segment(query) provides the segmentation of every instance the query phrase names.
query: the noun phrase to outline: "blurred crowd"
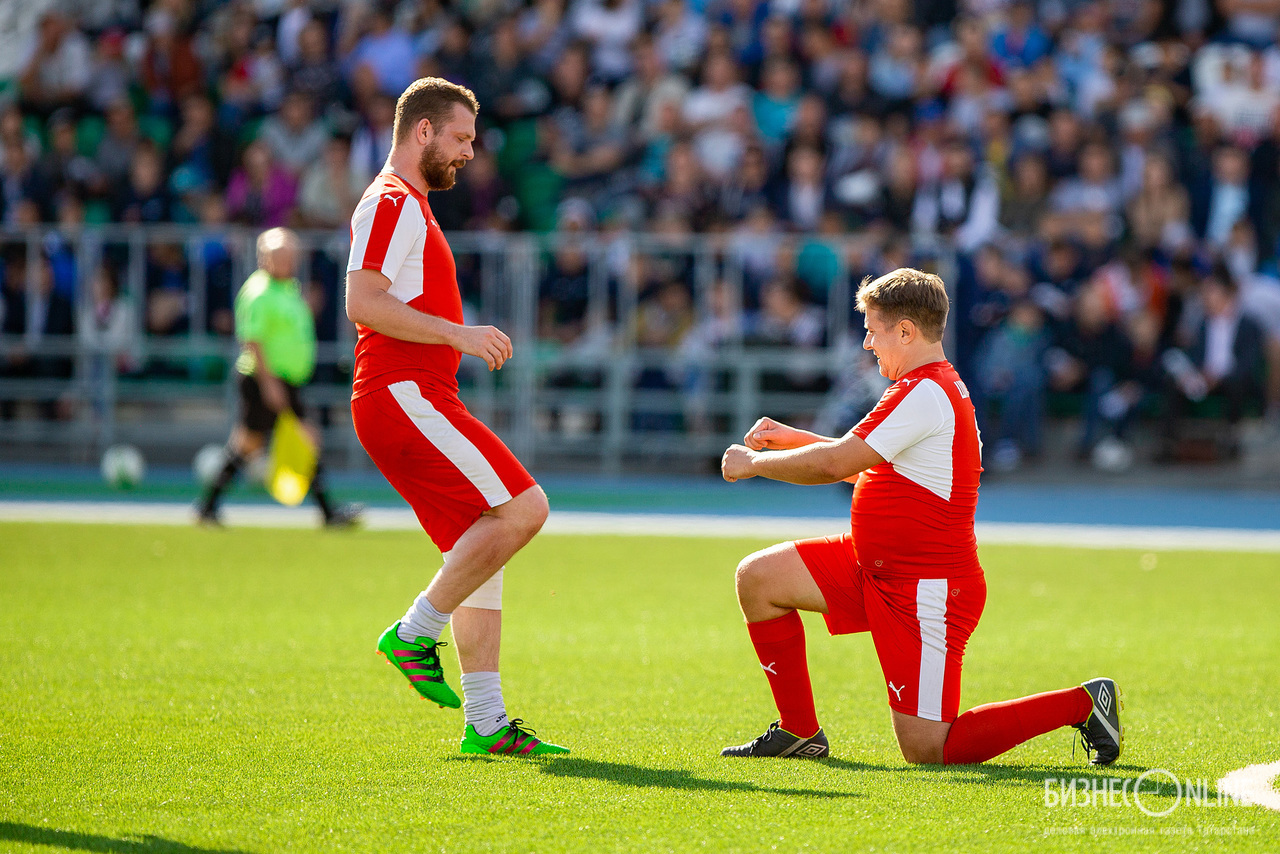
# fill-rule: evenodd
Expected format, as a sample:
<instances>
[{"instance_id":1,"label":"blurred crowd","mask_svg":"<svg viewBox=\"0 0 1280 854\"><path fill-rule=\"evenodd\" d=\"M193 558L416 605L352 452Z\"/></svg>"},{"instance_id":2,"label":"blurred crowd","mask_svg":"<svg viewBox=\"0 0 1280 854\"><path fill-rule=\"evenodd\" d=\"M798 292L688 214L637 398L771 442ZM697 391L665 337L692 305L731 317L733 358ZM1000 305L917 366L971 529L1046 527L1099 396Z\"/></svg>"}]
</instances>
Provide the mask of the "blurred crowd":
<instances>
[{"instance_id":1,"label":"blurred crowd","mask_svg":"<svg viewBox=\"0 0 1280 854\"><path fill-rule=\"evenodd\" d=\"M1195 411L1233 424L1249 413L1280 419L1280 0L473 0L317 0L83 0L32 11L30 48L0 98L0 220L7 225L126 222L279 225L345 231L351 209L389 151L396 95L415 78L434 74L471 87L481 103L479 145L453 192L432 197L433 212L446 231L554 231L615 241L630 233L716 236L743 286L693 293L692 258L654 256L610 273L605 291L634 287L639 306L628 334L638 343L695 355L729 341L816 347L829 342L826 313L867 274L953 257L955 359L974 391L994 465L1011 469L1041 452L1041 421L1049 401L1068 401L1083 417L1079 454L1123 440L1134 418L1147 412L1162 424L1162 455L1186 455L1185 416ZM542 338L568 346L593 334L587 258L570 243L545 258L539 321ZM19 329L17 260L8 258L5 330ZM182 258L174 258L154 287L181 289ZM155 334L182 328L149 304L147 326ZM335 304L337 269L322 275L317 303ZM813 387L811 378L782 377L784 387Z\"/></svg>"}]
</instances>

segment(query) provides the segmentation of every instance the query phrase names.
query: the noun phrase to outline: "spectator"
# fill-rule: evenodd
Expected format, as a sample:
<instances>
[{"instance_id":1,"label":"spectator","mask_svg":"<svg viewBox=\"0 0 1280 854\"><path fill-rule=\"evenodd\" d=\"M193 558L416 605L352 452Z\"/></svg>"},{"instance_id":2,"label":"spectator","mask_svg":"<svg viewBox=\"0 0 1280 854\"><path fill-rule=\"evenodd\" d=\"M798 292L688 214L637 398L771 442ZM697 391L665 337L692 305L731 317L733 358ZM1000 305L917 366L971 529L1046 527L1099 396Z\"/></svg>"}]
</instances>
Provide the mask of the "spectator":
<instances>
[{"instance_id":1,"label":"spectator","mask_svg":"<svg viewBox=\"0 0 1280 854\"><path fill-rule=\"evenodd\" d=\"M781 232L778 222L769 208L762 205L752 209L736 227L729 240L728 255L734 265L741 269L744 307L754 309L759 308L762 291L766 283L779 274L779 256L782 245Z\"/></svg>"},{"instance_id":2,"label":"spectator","mask_svg":"<svg viewBox=\"0 0 1280 854\"><path fill-rule=\"evenodd\" d=\"M85 199L90 193L98 194L104 190L102 179L94 162L78 152L76 141L76 127L70 112L58 112L51 117L49 125L49 149L36 166L41 175L40 182L47 192L54 196L66 194Z\"/></svg>"},{"instance_id":3,"label":"spectator","mask_svg":"<svg viewBox=\"0 0 1280 854\"><path fill-rule=\"evenodd\" d=\"M778 193L777 208L779 218L796 231L812 231L816 229L824 213L832 204L830 192L824 179L824 162L821 152L812 148L798 148L789 155L786 166L786 173Z\"/></svg>"},{"instance_id":4,"label":"spectator","mask_svg":"<svg viewBox=\"0 0 1280 854\"><path fill-rule=\"evenodd\" d=\"M22 93L24 108L45 119L59 108L70 107L77 111L84 107L84 97L90 82L92 70L92 52L88 41L67 14L52 8L40 14L36 37L30 44L29 51L19 64L22 69L17 79Z\"/></svg>"},{"instance_id":5,"label":"spectator","mask_svg":"<svg viewBox=\"0 0 1280 854\"><path fill-rule=\"evenodd\" d=\"M718 197L717 210L720 219L727 223L737 222L746 218L753 210L766 207L771 199L770 177L768 161L764 149L755 144L746 149L739 167L722 186Z\"/></svg>"},{"instance_id":6,"label":"spectator","mask_svg":"<svg viewBox=\"0 0 1280 854\"><path fill-rule=\"evenodd\" d=\"M378 93L369 100L363 121L353 135L350 154L350 168L357 181L366 187L385 165L393 140L395 99Z\"/></svg>"},{"instance_id":7,"label":"spectator","mask_svg":"<svg viewBox=\"0 0 1280 854\"><path fill-rule=\"evenodd\" d=\"M1176 183L1172 163L1161 155L1147 157L1144 167L1141 186L1127 207L1129 225L1133 240L1141 248L1160 248L1171 252L1187 246L1193 237L1190 226L1190 200L1185 188Z\"/></svg>"},{"instance_id":8,"label":"spectator","mask_svg":"<svg viewBox=\"0 0 1280 854\"><path fill-rule=\"evenodd\" d=\"M1221 82L1206 92L1205 107L1216 116L1224 134L1234 143L1252 147L1269 131L1273 114L1280 105L1280 92L1276 91L1275 82L1267 80L1264 54L1260 50L1249 54L1245 69L1239 70L1231 60L1222 64L1224 76Z\"/></svg>"},{"instance_id":9,"label":"spectator","mask_svg":"<svg viewBox=\"0 0 1280 854\"><path fill-rule=\"evenodd\" d=\"M775 279L766 284L762 291L759 311L748 319L746 343L752 346L783 347L795 351L815 350L824 342L826 329L825 316L822 309L806 301L803 287L798 280L789 277ZM762 376L762 386L765 390L782 391L814 391L825 390L825 377L821 371L808 366L791 366L782 370L766 372Z\"/></svg>"},{"instance_id":10,"label":"spectator","mask_svg":"<svg viewBox=\"0 0 1280 854\"><path fill-rule=\"evenodd\" d=\"M608 89L593 86L585 95L580 120L561 125L550 141L552 166L565 180L565 190L568 194L583 197L596 208L606 207L610 194L626 190L629 178L620 170L628 153L628 138L624 129L612 123L613 105Z\"/></svg>"},{"instance_id":11,"label":"spectator","mask_svg":"<svg viewBox=\"0 0 1280 854\"><path fill-rule=\"evenodd\" d=\"M212 189L226 187L234 164L236 142L219 123L212 102L203 94L193 94L182 101L181 122L171 144L169 152L169 171L174 176L189 173L184 179L189 185Z\"/></svg>"},{"instance_id":12,"label":"spectator","mask_svg":"<svg viewBox=\"0 0 1280 854\"><path fill-rule=\"evenodd\" d=\"M662 183L652 191L650 205L650 219L657 220L674 215L692 224L697 228L703 227L710 221L714 208L714 200L700 164L689 143L680 142L673 145L668 154L665 173Z\"/></svg>"},{"instance_id":13,"label":"spectator","mask_svg":"<svg viewBox=\"0 0 1280 854\"><path fill-rule=\"evenodd\" d=\"M1133 348L1129 338L1114 319L1109 296L1101 282L1095 281L1080 289L1075 300L1071 320L1061 331L1047 357L1051 387L1058 391L1083 394L1084 425L1076 450L1078 459L1088 459L1097 443L1108 435L1123 440L1133 412L1144 392L1133 371Z\"/></svg>"},{"instance_id":14,"label":"spectator","mask_svg":"<svg viewBox=\"0 0 1280 854\"><path fill-rule=\"evenodd\" d=\"M921 187L917 193L912 216L913 225L923 233L952 238L961 251L972 251L992 237L998 223L999 199L998 187L991 176L976 169L972 152L962 139L951 139L944 144L941 174L937 180Z\"/></svg>"},{"instance_id":15,"label":"spectator","mask_svg":"<svg viewBox=\"0 0 1280 854\"><path fill-rule=\"evenodd\" d=\"M297 65L301 52L302 32L314 21L308 8L307 0L286 0L284 9L279 16L276 27L275 38L280 60L287 66L291 68Z\"/></svg>"},{"instance_id":16,"label":"spectator","mask_svg":"<svg viewBox=\"0 0 1280 854\"><path fill-rule=\"evenodd\" d=\"M1099 230L1109 238L1118 236L1121 226L1120 214L1123 210L1124 198L1121 184L1115 174L1112 153L1107 146L1099 142L1091 142L1084 146L1079 157L1078 174L1061 182L1052 193L1050 201L1052 210L1062 217L1069 233L1082 234L1092 228Z\"/></svg>"},{"instance_id":17,"label":"spectator","mask_svg":"<svg viewBox=\"0 0 1280 854\"><path fill-rule=\"evenodd\" d=\"M331 54L328 32L323 23L316 19L309 19L298 34L298 54L287 70L287 85L290 90L309 96L313 105L331 105L338 101L342 94L342 80L338 65Z\"/></svg>"},{"instance_id":18,"label":"spectator","mask_svg":"<svg viewBox=\"0 0 1280 854\"><path fill-rule=\"evenodd\" d=\"M707 37L707 23L703 16L694 12L686 0L659 0L656 27L653 34L654 46L660 59L665 66L684 75L690 75L702 55Z\"/></svg>"},{"instance_id":19,"label":"spectator","mask_svg":"<svg viewBox=\"0 0 1280 854\"><path fill-rule=\"evenodd\" d=\"M380 2L374 4L365 18L352 25L340 46L350 49L343 57L343 65L353 86L356 75L363 69L371 75L377 91L394 98L413 81L416 58L412 38L396 26L392 9L389 5Z\"/></svg>"},{"instance_id":20,"label":"spectator","mask_svg":"<svg viewBox=\"0 0 1280 854\"><path fill-rule=\"evenodd\" d=\"M992 467L997 471L1013 471L1026 459L1040 456L1046 376L1042 361L1048 342L1043 313L1037 304L1027 298L1014 303L1005 317L984 339L977 361L975 403L981 403L984 410L979 417L985 435L992 444Z\"/></svg>"},{"instance_id":21,"label":"spectator","mask_svg":"<svg viewBox=\"0 0 1280 854\"><path fill-rule=\"evenodd\" d=\"M26 125L20 106L16 102L0 99L0 148L7 149L15 147L22 148L31 162L38 160L42 151L41 135Z\"/></svg>"},{"instance_id":22,"label":"spectator","mask_svg":"<svg viewBox=\"0 0 1280 854\"><path fill-rule=\"evenodd\" d=\"M147 97L149 111L161 115L173 115L185 98L198 94L202 86L204 72L190 37L180 32L176 21L168 10L158 6L148 13L146 21L146 45L141 62L140 81ZM234 89L226 86L224 81L223 96L228 99L234 98Z\"/></svg>"},{"instance_id":23,"label":"spectator","mask_svg":"<svg viewBox=\"0 0 1280 854\"><path fill-rule=\"evenodd\" d=\"M438 76L467 86L478 72L477 65L489 65L491 60L487 55L481 58L473 54L472 35L473 31L467 20L457 17L446 17L441 23L438 42L431 51L421 54L417 66L417 77Z\"/></svg>"},{"instance_id":24,"label":"spectator","mask_svg":"<svg viewBox=\"0 0 1280 854\"><path fill-rule=\"evenodd\" d=\"M707 434L718 427L711 410L711 394L719 388L727 388L729 380L727 372L711 368L711 361L726 348L739 344L743 341L745 321L738 298L737 290L724 280L717 280L708 294L709 313L699 318L679 344L678 359L683 376L680 386L683 393L685 426L693 434Z\"/></svg>"},{"instance_id":25,"label":"spectator","mask_svg":"<svg viewBox=\"0 0 1280 854\"><path fill-rule=\"evenodd\" d=\"M762 70L760 91L754 93L752 105L753 117L760 136L765 144L775 149L780 148L784 140L791 132L800 100L800 75L795 65L787 59L775 58L768 61Z\"/></svg>"},{"instance_id":26,"label":"spectator","mask_svg":"<svg viewBox=\"0 0 1280 854\"><path fill-rule=\"evenodd\" d=\"M911 98L916 94L923 73L922 40L919 31L905 24L900 24L892 28L889 37L881 48L873 53L869 67L869 81L872 89L887 101L889 110L900 112L907 110Z\"/></svg>"},{"instance_id":27,"label":"spectator","mask_svg":"<svg viewBox=\"0 0 1280 854\"><path fill-rule=\"evenodd\" d=\"M908 148L900 146L893 149L889 156L885 179L879 190L879 194L872 218L896 233L906 233L911 229L912 217L917 195L920 189L917 177L917 168L914 156Z\"/></svg>"},{"instance_id":28,"label":"spectator","mask_svg":"<svg viewBox=\"0 0 1280 854\"><path fill-rule=\"evenodd\" d=\"M485 52L488 61L477 63L473 73L473 89L489 120L501 126L516 120L536 115L546 109L550 101L550 92L545 82L541 80L525 57L520 44L517 21L505 17L497 23L488 41L488 48Z\"/></svg>"},{"instance_id":29,"label":"spectator","mask_svg":"<svg viewBox=\"0 0 1280 854\"><path fill-rule=\"evenodd\" d=\"M735 163L731 158L725 158L721 153L743 143L741 121L750 114L750 89L738 80L738 71L732 57L723 53L708 55L704 64L702 84L691 92L684 102L682 118L694 135L694 144L703 166L717 176L727 174Z\"/></svg>"},{"instance_id":30,"label":"spectator","mask_svg":"<svg viewBox=\"0 0 1280 854\"><path fill-rule=\"evenodd\" d=\"M27 287L27 257L25 251L11 253L5 265L0 301L0 333L23 338L19 345L7 347L0 357L0 377L52 380L71 378L73 365L70 357L45 353L41 349L49 337L68 336L74 333L74 308L70 299L55 291L53 270L46 257L39 260L33 289ZM41 417L48 420L70 415L65 406L60 408L57 398L52 397L37 401ZM16 411L16 402L12 400L0 401L0 418L11 421Z\"/></svg>"},{"instance_id":31,"label":"spectator","mask_svg":"<svg viewBox=\"0 0 1280 854\"><path fill-rule=\"evenodd\" d=\"M540 73L546 74L555 64L558 58L564 53L572 38L570 28L565 18L566 0L535 0L517 21L522 51L529 57L535 69Z\"/></svg>"},{"instance_id":32,"label":"spectator","mask_svg":"<svg viewBox=\"0 0 1280 854\"><path fill-rule=\"evenodd\" d=\"M631 69L630 43L640 33L643 23L643 10L640 0L579 0L573 6L570 15L570 27L575 37L585 40L592 48L591 68L605 81L615 83L625 78Z\"/></svg>"},{"instance_id":33,"label":"spectator","mask_svg":"<svg viewBox=\"0 0 1280 854\"><path fill-rule=\"evenodd\" d=\"M297 197L297 181L277 162L264 142L256 141L245 148L240 167L233 172L227 187L226 198L228 210L232 220L248 225L265 228L276 227L286 223Z\"/></svg>"},{"instance_id":34,"label":"spectator","mask_svg":"<svg viewBox=\"0 0 1280 854\"><path fill-rule=\"evenodd\" d=\"M1238 289L1224 265L1217 265L1201 282L1199 293L1203 314L1188 348L1167 350L1161 361L1165 374L1164 398L1165 410L1161 458L1167 460L1182 459L1207 452L1186 444L1186 422L1193 405L1211 396L1221 401L1223 423L1215 431L1208 455L1235 457L1239 449L1235 428L1243 416L1248 401L1261 399L1260 377L1264 355L1264 332L1254 319L1240 310Z\"/></svg>"},{"instance_id":35,"label":"spectator","mask_svg":"<svg viewBox=\"0 0 1280 854\"><path fill-rule=\"evenodd\" d=\"M95 396L95 411L99 418L106 417L104 396L99 395L110 369L119 374L135 373L139 365L139 353L136 316L130 301L122 294L118 273L110 263L99 264L91 277L89 298L79 310L76 326L80 341L91 350L90 374Z\"/></svg>"},{"instance_id":36,"label":"spectator","mask_svg":"<svg viewBox=\"0 0 1280 854\"><path fill-rule=\"evenodd\" d=\"M136 151L141 141L141 137L132 104L126 99L114 102L106 110L104 134L93 153L95 165L105 184L108 196L118 191L126 181Z\"/></svg>"},{"instance_id":37,"label":"spectator","mask_svg":"<svg viewBox=\"0 0 1280 854\"><path fill-rule=\"evenodd\" d=\"M1274 46L1280 38L1280 0L1224 0L1220 3L1219 10L1226 20L1226 33L1230 38L1259 49Z\"/></svg>"},{"instance_id":38,"label":"spectator","mask_svg":"<svg viewBox=\"0 0 1280 854\"><path fill-rule=\"evenodd\" d=\"M0 167L0 222L10 225L32 224L44 218L40 203L50 200L50 192L25 145L6 146L0 153L4 160Z\"/></svg>"},{"instance_id":39,"label":"spectator","mask_svg":"<svg viewBox=\"0 0 1280 854\"><path fill-rule=\"evenodd\" d=\"M298 217L300 226L309 228L345 229L366 185L362 177L353 173L350 168L350 141L341 135L328 138L320 157L308 166L302 176L298 200Z\"/></svg>"},{"instance_id":40,"label":"spectator","mask_svg":"<svg viewBox=\"0 0 1280 854\"><path fill-rule=\"evenodd\" d=\"M92 67L86 90L86 99L89 107L97 113L105 112L114 104L128 97L133 74L124 55L125 33L117 28L101 32L95 43Z\"/></svg>"},{"instance_id":41,"label":"spectator","mask_svg":"<svg viewBox=\"0 0 1280 854\"><path fill-rule=\"evenodd\" d=\"M614 102L614 124L628 131L638 142L647 143L658 134L662 110L668 104L680 105L688 94L689 86L682 76L668 72L664 59L653 39L643 35L636 39L632 49L634 72L618 88ZM670 0L677 6L683 6L683 0Z\"/></svg>"},{"instance_id":42,"label":"spectator","mask_svg":"<svg viewBox=\"0 0 1280 854\"><path fill-rule=\"evenodd\" d=\"M1032 153L1026 153L1013 162L1012 181L1000 204L999 223L1004 229L1021 237L1040 237L1042 223L1049 211L1049 190L1050 186L1047 164L1042 156Z\"/></svg>"},{"instance_id":43,"label":"spectator","mask_svg":"<svg viewBox=\"0 0 1280 854\"><path fill-rule=\"evenodd\" d=\"M1247 155L1240 149L1233 146L1223 146L1213 153L1212 177L1208 193L1208 201L1204 226L1200 233L1209 245L1216 248L1224 244L1236 222L1247 214L1250 206L1249 167Z\"/></svg>"},{"instance_id":44,"label":"spectator","mask_svg":"<svg viewBox=\"0 0 1280 854\"><path fill-rule=\"evenodd\" d=\"M1049 54L1052 44L1048 36L1034 20L1035 9L1030 0L1015 0L1008 5L1006 21L992 34L991 53L1007 68L1029 68L1035 65Z\"/></svg>"},{"instance_id":45,"label":"spectator","mask_svg":"<svg viewBox=\"0 0 1280 854\"><path fill-rule=\"evenodd\" d=\"M590 279L587 254L581 238L570 238L558 244L553 252L546 271L539 286L538 315L538 336L540 340L556 342L564 347L573 343L586 331L587 313L590 297Z\"/></svg>"},{"instance_id":46,"label":"spectator","mask_svg":"<svg viewBox=\"0 0 1280 854\"><path fill-rule=\"evenodd\" d=\"M266 144L276 161L295 176L300 176L307 167L319 161L327 141L328 135L322 123L314 117L313 105L308 96L300 92L292 92L285 96L278 113L268 117L261 126L258 138Z\"/></svg>"}]
</instances>

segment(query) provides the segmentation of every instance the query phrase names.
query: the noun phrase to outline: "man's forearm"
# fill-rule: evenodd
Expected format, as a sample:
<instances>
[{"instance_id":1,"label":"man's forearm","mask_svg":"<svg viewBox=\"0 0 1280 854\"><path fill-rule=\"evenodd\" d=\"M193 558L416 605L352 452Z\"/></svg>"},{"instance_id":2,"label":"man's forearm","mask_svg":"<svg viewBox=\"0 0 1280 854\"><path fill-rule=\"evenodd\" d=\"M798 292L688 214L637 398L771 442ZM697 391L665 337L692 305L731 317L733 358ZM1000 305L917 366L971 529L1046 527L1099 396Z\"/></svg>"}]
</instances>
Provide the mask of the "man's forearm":
<instances>
[{"instance_id":1,"label":"man's forearm","mask_svg":"<svg viewBox=\"0 0 1280 854\"><path fill-rule=\"evenodd\" d=\"M813 443L783 451L754 451L752 471L755 475L798 485L813 485L835 483L851 476L854 472L845 471L846 466L841 458L835 441L818 437Z\"/></svg>"},{"instance_id":2,"label":"man's forearm","mask_svg":"<svg viewBox=\"0 0 1280 854\"><path fill-rule=\"evenodd\" d=\"M380 333L400 340L428 344L443 344L459 349L456 345L456 336L458 325L437 316L417 311L384 291L366 288L358 292L349 290L347 297L347 312L349 319Z\"/></svg>"}]
</instances>

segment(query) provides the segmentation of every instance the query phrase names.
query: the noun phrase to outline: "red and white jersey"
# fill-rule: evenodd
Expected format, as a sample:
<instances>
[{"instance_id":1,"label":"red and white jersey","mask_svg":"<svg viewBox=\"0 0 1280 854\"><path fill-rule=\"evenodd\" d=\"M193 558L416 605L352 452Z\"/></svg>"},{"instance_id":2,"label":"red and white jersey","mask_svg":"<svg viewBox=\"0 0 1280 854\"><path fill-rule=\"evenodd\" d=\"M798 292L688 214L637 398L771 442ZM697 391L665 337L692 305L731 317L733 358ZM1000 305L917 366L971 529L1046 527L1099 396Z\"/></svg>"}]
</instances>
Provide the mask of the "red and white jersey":
<instances>
[{"instance_id":1,"label":"red and white jersey","mask_svg":"<svg viewBox=\"0 0 1280 854\"><path fill-rule=\"evenodd\" d=\"M378 271L393 283L387 293L416 310L461 324L464 318L454 259L438 223L433 218L427 199L392 171L379 174L363 195L351 219L351 246L347 272L365 269ZM419 381L430 394L456 398L458 388L456 376L461 354L447 345L415 343L393 338L357 324L353 398L404 380Z\"/></svg>"},{"instance_id":2,"label":"red and white jersey","mask_svg":"<svg viewBox=\"0 0 1280 854\"><path fill-rule=\"evenodd\" d=\"M969 391L949 362L939 360L908 372L886 391L876 406L852 431L887 461L864 471L856 481L851 510L853 544L860 567L873 575L903 578L948 578L980 573L974 528L981 464L981 443Z\"/></svg>"}]
</instances>

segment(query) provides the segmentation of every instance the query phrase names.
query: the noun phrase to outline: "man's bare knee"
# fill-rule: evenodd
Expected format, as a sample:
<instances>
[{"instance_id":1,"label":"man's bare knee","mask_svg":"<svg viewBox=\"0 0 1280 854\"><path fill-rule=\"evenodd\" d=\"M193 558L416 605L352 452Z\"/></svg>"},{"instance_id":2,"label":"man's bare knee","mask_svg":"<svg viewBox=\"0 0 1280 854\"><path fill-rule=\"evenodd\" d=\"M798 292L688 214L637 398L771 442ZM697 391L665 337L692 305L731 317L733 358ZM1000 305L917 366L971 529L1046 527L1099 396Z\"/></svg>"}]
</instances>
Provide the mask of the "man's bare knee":
<instances>
[{"instance_id":1,"label":"man's bare knee","mask_svg":"<svg viewBox=\"0 0 1280 854\"><path fill-rule=\"evenodd\" d=\"M767 583L767 565L762 552L757 552L743 559L739 564L735 573L735 587L739 604L745 604L759 602Z\"/></svg>"},{"instance_id":2,"label":"man's bare knee","mask_svg":"<svg viewBox=\"0 0 1280 854\"><path fill-rule=\"evenodd\" d=\"M549 503L543 490L535 484L506 503L490 512L494 516L518 529L527 541L539 532L549 515Z\"/></svg>"},{"instance_id":3,"label":"man's bare knee","mask_svg":"<svg viewBox=\"0 0 1280 854\"><path fill-rule=\"evenodd\" d=\"M943 764L942 750L931 746L927 747L919 745L900 744L900 750L905 761L910 764Z\"/></svg>"}]
</instances>

